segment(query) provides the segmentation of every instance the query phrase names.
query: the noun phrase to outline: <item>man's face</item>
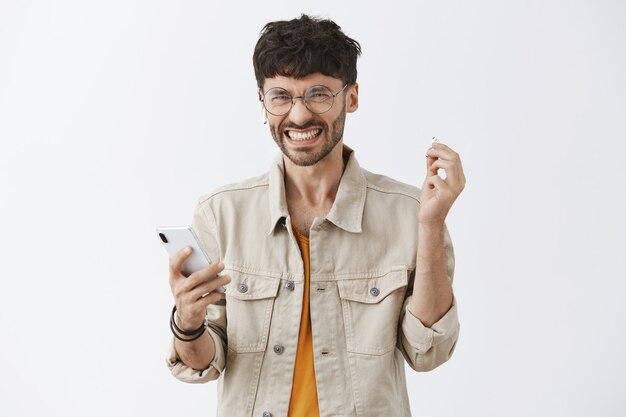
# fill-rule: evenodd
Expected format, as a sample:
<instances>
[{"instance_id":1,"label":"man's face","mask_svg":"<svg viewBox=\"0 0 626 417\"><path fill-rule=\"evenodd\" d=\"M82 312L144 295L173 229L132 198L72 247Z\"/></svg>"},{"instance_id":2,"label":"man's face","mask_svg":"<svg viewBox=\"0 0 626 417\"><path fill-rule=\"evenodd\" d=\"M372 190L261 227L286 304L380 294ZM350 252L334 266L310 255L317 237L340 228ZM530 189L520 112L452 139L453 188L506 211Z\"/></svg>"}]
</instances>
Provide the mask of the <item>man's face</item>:
<instances>
[{"instance_id":1,"label":"man's face","mask_svg":"<svg viewBox=\"0 0 626 417\"><path fill-rule=\"evenodd\" d=\"M267 113L270 130L274 140L285 156L295 164L299 166L312 166L327 156L341 140L343 135L346 113L356 110L356 86L348 86L344 91L335 97L333 107L323 114L316 114L307 109L302 99L296 99L295 104L287 114L281 116L277 116ZM281 76L266 79L261 95L275 87L286 89L293 97L304 95L305 91L316 84L328 87L333 94L341 90L344 86L342 80L332 77L314 73L300 79Z\"/></svg>"}]
</instances>

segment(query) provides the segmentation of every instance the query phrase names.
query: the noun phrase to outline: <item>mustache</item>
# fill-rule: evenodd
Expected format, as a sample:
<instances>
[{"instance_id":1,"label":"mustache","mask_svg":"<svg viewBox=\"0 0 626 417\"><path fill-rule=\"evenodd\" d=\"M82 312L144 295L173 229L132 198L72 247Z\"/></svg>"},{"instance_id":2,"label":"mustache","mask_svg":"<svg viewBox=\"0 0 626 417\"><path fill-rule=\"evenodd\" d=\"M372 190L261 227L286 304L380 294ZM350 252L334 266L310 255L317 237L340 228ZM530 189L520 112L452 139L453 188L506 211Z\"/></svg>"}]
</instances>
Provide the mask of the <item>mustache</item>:
<instances>
[{"instance_id":1,"label":"mustache","mask_svg":"<svg viewBox=\"0 0 626 417\"><path fill-rule=\"evenodd\" d=\"M312 120L302 125L298 125L294 123L290 122L287 122L280 127L280 130L284 132L286 130L292 129L296 129L303 130L316 127L322 129L327 130L327 124L322 121L316 121Z\"/></svg>"}]
</instances>

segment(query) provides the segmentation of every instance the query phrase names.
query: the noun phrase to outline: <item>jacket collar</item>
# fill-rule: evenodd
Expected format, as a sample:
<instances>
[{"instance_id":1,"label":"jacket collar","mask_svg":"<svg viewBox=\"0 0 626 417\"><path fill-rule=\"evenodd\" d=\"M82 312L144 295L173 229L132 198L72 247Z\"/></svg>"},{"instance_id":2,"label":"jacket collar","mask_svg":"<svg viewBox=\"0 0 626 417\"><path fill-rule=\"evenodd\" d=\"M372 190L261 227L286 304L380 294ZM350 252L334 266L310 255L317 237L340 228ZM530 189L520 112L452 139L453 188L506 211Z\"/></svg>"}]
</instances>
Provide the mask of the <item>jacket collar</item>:
<instances>
[{"instance_id":1,"label":"jacket collar","mask_svg":"<svg viewBox=\"0 0 626 417\"><path fill-rule=\"evenodd\" d=\"M366 180L362 170L356 159L353 149L343 144L343 156L347 161L345 169L340 181L336 197L326 219L339 227L349 232L358 233L362 232L362 219L366 193ZM270 234L274 231L278 222L284 224L289 214L286 201L286 195L284 181L284 163L282 151L275 158L269 172L269 190Z\"/></svg>"}]
</instances>

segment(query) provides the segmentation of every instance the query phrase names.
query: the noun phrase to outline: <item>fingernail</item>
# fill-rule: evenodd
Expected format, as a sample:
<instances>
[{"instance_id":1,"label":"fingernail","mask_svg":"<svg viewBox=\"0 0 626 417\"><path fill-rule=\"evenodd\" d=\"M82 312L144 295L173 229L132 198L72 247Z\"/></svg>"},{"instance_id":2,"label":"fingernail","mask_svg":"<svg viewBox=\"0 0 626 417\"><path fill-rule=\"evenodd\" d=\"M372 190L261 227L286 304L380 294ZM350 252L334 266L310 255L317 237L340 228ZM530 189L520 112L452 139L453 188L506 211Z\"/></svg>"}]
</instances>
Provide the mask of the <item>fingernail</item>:
<instances>
[{"instance_id":1,"label":"fingernail","mask_svg":"<svg viewBox=\"0 0 626 417\"><path fill-rule=\"evenodd\" d=\"M223 262L220 261L217 265L219 268L224 268L224 266L225 266Z\"/></svg>"},{"instance_id":2,"label":"fingernail","mask_svg":"<svg viewBox=\"0 0 626 417\"><path fill-rule=\"evenodd\" d=\"M191 247L187 246L186 248L185 246L184 252L186 253L190 253L191 251Z\"/></svg>"}]
</instances>

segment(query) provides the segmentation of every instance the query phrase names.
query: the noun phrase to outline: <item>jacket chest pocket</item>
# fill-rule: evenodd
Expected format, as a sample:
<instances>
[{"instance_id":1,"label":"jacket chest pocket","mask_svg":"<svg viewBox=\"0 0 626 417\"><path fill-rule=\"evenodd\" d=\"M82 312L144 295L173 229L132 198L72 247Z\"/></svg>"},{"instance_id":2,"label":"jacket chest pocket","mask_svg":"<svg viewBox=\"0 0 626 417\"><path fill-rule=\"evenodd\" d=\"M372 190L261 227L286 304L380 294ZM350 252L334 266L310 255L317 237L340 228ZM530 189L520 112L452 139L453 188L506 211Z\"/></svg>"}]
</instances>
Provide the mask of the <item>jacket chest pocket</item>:
<instances>
[{"instance_id":1,"label":"jacket chest pocket","mask_svg":"<svg viewBox=\"0 0 626 417\"><path fill-rule=\"evenodd\" d=\"M408 270L394 270L383 276L372 278L362 278L342 280L337 281L342 307L347 346L348 351L361 354L382 355L394 349L396 345L397 329L400 311L404 301L408 279Z\"/></svg>"},{"instance_id":2,"label":"jacket chest pocket","mask_svg":"<svg viewBox=\"0 0 626 417\"><path fill-rule=\"evenodd\" d=\"M278 291L280 279L234 271L230 274L232 281L227 285L226 299L227 333L228 348L236 352L244 353L265 351L272 317L274 304Z\"/></svg>"}]
</instances>

